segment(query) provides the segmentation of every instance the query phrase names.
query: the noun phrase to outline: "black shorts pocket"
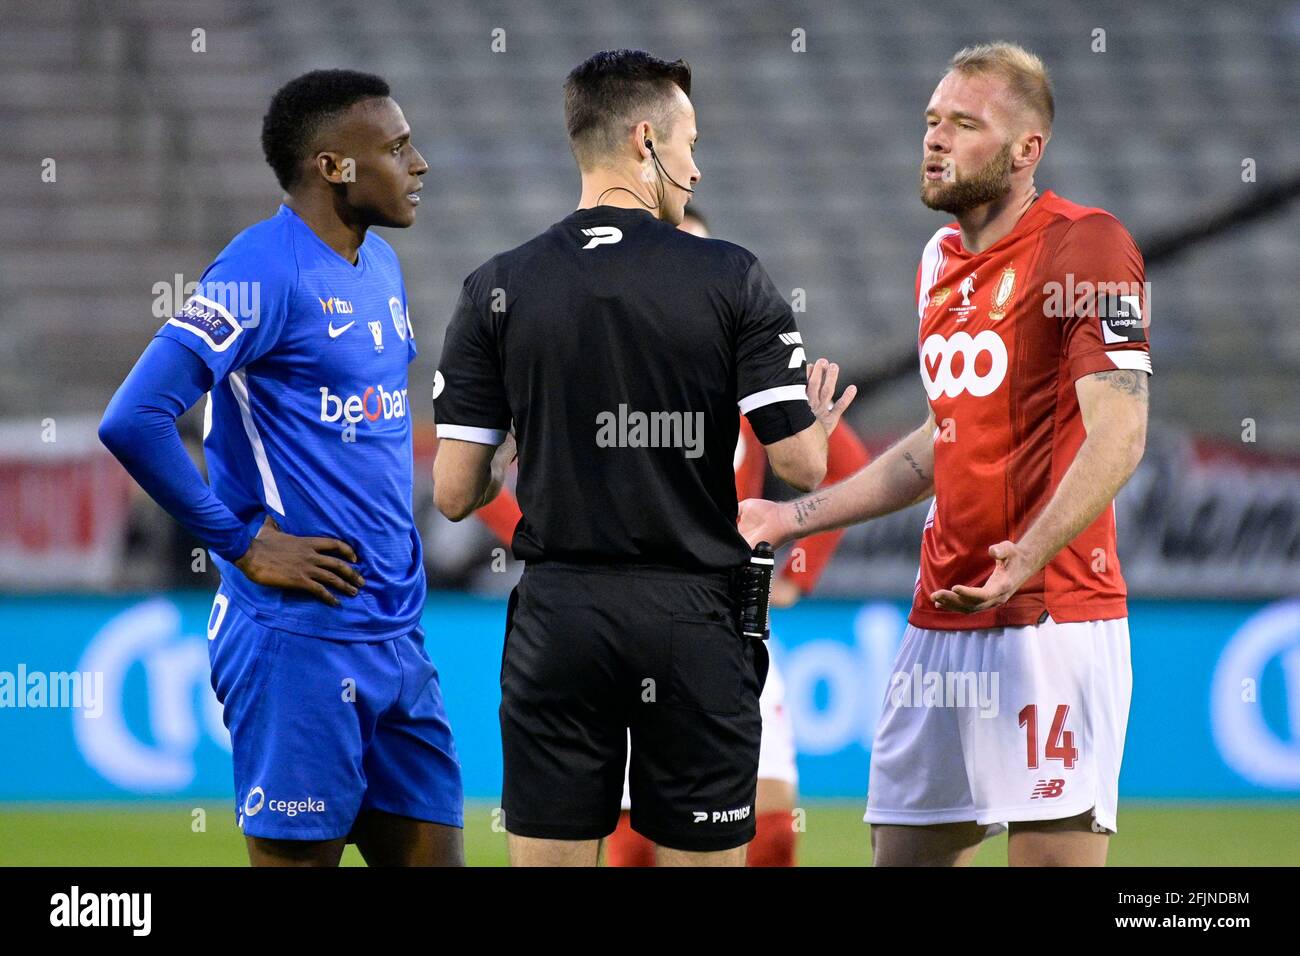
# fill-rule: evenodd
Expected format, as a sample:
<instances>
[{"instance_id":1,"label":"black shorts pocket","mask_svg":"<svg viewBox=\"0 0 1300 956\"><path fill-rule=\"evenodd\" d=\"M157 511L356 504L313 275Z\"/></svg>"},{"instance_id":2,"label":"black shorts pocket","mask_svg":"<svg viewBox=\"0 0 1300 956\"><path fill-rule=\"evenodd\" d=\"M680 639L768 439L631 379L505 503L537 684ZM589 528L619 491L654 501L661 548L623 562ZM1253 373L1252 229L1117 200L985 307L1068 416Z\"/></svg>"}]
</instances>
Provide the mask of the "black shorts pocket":
<instances>
[{"instance_id":1,"label":"black shorts pocket","mask_svg":"<svg viewBox=\"0 0 1300 956\"><path fill-rule=\"evenodd\" d=\"M729 618L720 612L715 614L697 613L675 613L672 617L670 645L671 660L670 681L670 700L678 705L705 712L724 715L740 714L744 679L743 670L746 666L744 643Z\"/></svg>"},{"instance_id":2,"label":"black shorts pocket","mask_svg":"<svg viewBox=\"0 0 1300 956\"><path fill-rule=\"evenodd\" d=\"M499 685L504 682L510 636L513 625L515 613L518 603L518 585L511 590L508 600L505 622L504 637L499 678Z\"/></svg>"}]
</instances>

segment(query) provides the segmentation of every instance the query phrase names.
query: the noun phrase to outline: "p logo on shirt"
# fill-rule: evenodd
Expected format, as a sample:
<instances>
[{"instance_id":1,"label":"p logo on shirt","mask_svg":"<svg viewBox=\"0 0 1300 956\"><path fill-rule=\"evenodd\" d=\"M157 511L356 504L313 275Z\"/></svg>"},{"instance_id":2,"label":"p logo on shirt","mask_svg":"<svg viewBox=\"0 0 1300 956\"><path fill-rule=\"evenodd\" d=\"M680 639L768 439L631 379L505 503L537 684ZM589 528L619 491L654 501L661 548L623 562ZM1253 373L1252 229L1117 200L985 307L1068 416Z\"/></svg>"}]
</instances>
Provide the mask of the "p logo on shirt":
<instances>
[{"instance_id":1,"label":"p logo on shirt","mask_svg":"<svg viewBox=\"0 0 1300 956\"><path fill-rule=\"evenodd\" d=\"M623 237L622 231L616 227L610 226L599 226L588 228L584 228L580 231L591 239L581 249L588 250L600 245L618 243Z\"/></svg>"}]
</instances>

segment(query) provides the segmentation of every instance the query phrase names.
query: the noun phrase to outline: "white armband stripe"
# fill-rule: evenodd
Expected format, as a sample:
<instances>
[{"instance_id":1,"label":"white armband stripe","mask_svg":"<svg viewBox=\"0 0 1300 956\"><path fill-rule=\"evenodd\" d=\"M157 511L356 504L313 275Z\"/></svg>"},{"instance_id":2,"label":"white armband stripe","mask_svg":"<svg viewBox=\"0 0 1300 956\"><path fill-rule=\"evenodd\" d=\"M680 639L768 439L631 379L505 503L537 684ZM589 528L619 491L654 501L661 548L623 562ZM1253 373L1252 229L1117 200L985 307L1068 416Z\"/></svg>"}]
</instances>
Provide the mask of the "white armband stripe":
<instances>
[{"instance_id":1,"label":"white armband stripe","mask_svg":"<svg viewBox=\"0 0 1300 956\"><path fill-rule=\"evenodd\" d=\"M506 430L438 423L436 427L436 433L438 438L447 438L487 445L497 446L503 443L507 434Z\"/></svg>"},{"instance_id":2,"label":"white armband stripe","mask_svg":"<svg viewBox=\"0 0 1300 956\"><path fill-rule=\"evenodd\" d=\"M1141 371L1152 375L1152 366L1149 352L1142 350L1115 350L1106 353L1118 369Z\"/></svg>"},{"instance_id":3,"label":"white armband stripe","mask_svg":"<svg viewBox=\"0 0 1300 956\"><path fill-rule=\"evenodd\" d=\"M807 404L806 386L801 385L789 385L770 388L753 393L738 402L739 409L742 414L748 414L755 409L778 402L799 400Z\"/></svg>"}]
</instances>

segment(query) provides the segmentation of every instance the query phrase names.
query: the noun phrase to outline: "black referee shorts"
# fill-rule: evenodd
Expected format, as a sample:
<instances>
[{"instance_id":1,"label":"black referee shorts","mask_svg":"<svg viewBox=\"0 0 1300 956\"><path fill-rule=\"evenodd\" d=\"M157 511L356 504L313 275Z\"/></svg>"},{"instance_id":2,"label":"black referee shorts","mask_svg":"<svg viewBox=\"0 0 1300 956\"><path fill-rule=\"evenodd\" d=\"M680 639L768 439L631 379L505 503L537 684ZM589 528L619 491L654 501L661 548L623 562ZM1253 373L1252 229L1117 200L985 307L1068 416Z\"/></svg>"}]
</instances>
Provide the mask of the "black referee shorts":
<instances>
[{"instance_id":1,"label":"black referee shorts","mask_svg":"<svg viewBox=\"0 0 1300 956\"><path fill-rule=\"evenodd\" d=\"M504 762L503 803L506 831L520 836L583 841L608 836L618 824L629 731L632 751L630 766L631 826L639 833L662 846L689 851L721 851L749 843L755 832L754 808L761 732L759 698L769 663L765 645L739 636L727 574L702 574L661 567L580 565L548 562L528 565L510 599L502 663L500 716Z\"/></svg>"}]
</instances>

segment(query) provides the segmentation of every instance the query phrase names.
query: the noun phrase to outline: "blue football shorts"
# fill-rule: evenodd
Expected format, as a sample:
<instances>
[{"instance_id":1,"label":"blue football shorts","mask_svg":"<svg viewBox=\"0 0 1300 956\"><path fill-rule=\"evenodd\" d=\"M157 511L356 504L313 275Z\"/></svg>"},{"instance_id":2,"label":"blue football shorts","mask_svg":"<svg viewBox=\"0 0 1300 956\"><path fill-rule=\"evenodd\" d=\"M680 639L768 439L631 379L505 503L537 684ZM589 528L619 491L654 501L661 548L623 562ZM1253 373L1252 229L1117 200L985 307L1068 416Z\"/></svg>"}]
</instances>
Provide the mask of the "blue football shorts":
<instances>
[{"instance_id":1,"label":"blue football shorts","mask_svg":"<svg viewBox=\"0 0 1300 956\"><path fill-rule=\"evenodd\" d=\"M445 710L437 672L425 650L420 626L397 638L377 642L327 640L267 627L250 617L224 592L217 593L208 625L211 678L232 742L237 821L246 836L301 840L330 840L348 835L360 811L375 810L456 827L464 826L461 770Z\"/></svg>"}]
</instances>

